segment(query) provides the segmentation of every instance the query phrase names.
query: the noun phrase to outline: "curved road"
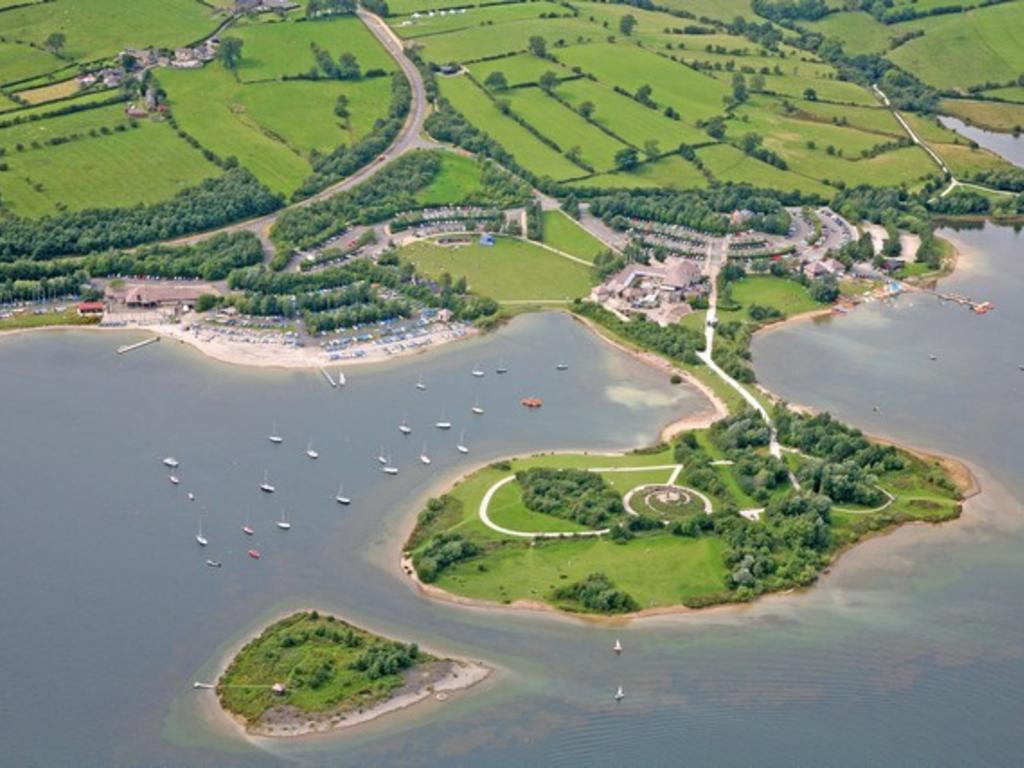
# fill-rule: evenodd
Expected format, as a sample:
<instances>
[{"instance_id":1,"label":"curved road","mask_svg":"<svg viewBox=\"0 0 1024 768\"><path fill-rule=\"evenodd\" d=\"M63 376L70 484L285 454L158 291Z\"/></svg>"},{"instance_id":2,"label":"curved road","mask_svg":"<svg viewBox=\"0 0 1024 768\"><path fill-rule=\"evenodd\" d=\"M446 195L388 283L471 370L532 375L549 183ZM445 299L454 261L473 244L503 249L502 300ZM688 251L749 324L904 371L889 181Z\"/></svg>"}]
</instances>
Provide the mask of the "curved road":
<instances>
[{"instance_id":1,"label":"curved road","mask_svg":"<svg viewBox=\"0 0 1024 768\"><path fill-rule=\"evenodd\" d=\"M405 54L402 42L381 18L360 8L356 13L400 67L411 87L412 101L405 124L393 143L373 162L353 174L310 197L263 216L176 239L165 243L172 245L186 245L206 240L218 234L242 231L252 231L258 236L268 256L274 254L274 247L269 235L271 227L280 215L288 211L302 208L363 183L395 159L413 150L437 148L441 145L421 136L428 109L428 104L423 80L415 65Z\"/></svg>"}]
</instances>

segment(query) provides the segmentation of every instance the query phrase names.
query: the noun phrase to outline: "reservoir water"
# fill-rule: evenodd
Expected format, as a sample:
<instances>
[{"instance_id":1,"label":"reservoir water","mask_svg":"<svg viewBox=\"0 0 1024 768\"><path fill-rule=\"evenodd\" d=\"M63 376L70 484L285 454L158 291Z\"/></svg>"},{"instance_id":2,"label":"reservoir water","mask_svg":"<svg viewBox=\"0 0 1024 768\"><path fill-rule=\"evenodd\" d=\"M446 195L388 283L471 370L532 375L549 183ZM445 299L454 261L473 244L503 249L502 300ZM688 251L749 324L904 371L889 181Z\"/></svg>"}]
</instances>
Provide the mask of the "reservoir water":
<instances>
[{"instance_id":1,"label":"reservoir water","mask_svg":"<svg viewBox=\"0 0 1024 768\"><path fill-rule=\"evenodd\" d=\"M564 315L525 316L492 336L382 368L348 370L349 387L331 391L317 374L252 371L210 363L186 348L164 343L119 358L112 350L124 337L78 331L0 340L4 440L0 444L0 603L4 643L0 659L2 764L57 766L491 765L1018 765L1024 744L1024 514L1015 498L1024 498L1024 341L1022 237L991 227L955 236L978 251L948 283L957 291L996 302L998 310L982 318L918 295L863 308L829 325L802 324L757 338L754 357L761 380L794 401L830 410L868 430L958 455L981 467L985 492L958 523L935 528L913 526L859 546L810 592L771 598L749 607L674 615L615 627L544 614L465 608L423 599L397 572L397 551L413 512L447 480L499 455L574 446L605 450L649 443L663 423L703 405L699 397L607 346ZM291 741L248 742L209 714L209 693L192 691L191 681L209 679L226 652L277 613L316 604L376 631L487 662L498 669L479 689L347 732ZM250 512L264 558L250 563L239 527ZM171 453L181 460L182 487L171 488L159 459ZM383 446L402 471L393 479L381 474L374 458ZM513 370L506 376L470 377L476 362L491 371L501 356ZM262 498L256 488L266 466L280 492ZM447 437L429 427L443 408L456 427ZM282 535L269 525L284 504L294 529ZM332 503L340 478L355 502L346 510ZM210 552L200 552L192 539L201 512ZM428 471L414 461L425 435L434 462ZM528 413L517 402L528 394L545 399L541 412ZM463 424L472 455L460 458L453 447ZM273 421L287 440L276 449L265 439ZM416 431L403 442L396 425L405 414ZM477 393L488 413L476 421L468 412ZM312 463L302 452L311 437L322 459ZM225 561L220 570L202 567L209 555ZM430 389L418 394L412 385L421 373ZM610 651L617 636L627 649L620 658ZM623 703L611 699L618 684L626 689Z\"/></svg>"}]
</instances>

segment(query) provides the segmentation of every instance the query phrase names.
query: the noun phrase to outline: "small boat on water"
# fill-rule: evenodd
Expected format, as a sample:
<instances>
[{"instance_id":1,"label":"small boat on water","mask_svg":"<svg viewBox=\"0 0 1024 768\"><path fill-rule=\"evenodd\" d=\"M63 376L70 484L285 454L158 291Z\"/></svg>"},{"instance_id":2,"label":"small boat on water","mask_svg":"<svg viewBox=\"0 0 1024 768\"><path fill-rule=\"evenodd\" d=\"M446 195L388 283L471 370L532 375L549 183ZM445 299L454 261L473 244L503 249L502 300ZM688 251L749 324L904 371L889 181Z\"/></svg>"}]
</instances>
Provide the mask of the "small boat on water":
<instances>
[{"instance_id":1,"label":"small boat on water","mask_svg":"<svg viewBox=\"0 0 1024 768\"><path fill-rule=\"evenodd\" d=\"M929 354L929 360L933 361L937 361L938 359L937 355L933 354Z\"/></svg>"},{"instance_id":2,"label":"small boat on water","mask_svg":"<svg viewBox=\"0 0 1024 768\"><path fill-rule=\"evenodd\" d=\"M398 468L391 464L391 458L392 457L388 456L385 461L382 470L385 474L394 475L398 475Z\"/></svg>"},{"instance_id":3,"label":"small boat on water","mask_svg":"<svg viewBox=\"0 0 1024 768\"><path fill-rule=\"evenodd\" d=\"M535 409L542 407L543 401L539 398L524 398L520 401L522 405L528 408Z\"/></svg>"},{"instance_id":4,"label":"small boat on water","mask_svg":"<svg viewBox=\"0 0 1024 768\"><path fill-rule=\"evenodd\" d=\"M254 529L250 525L246 524L247 525L243 525L242 530L245 535L250 536L254 535Z\"/></svg>"},{"instance_id":5,"label":"small boat on water","mask_svg":"<svg viewBox=\"0 0 1024 768\"><path fill-rule=\"evenodd\" d=\"M337 382L338 386L345 387L347 380L344 373L339 370L337 377Z\"/></svg>"},{"instance_id":6,"label":"small boat on water","mask_svg":"<svg viewBox=\"0 0 1024 768\"><path fill-rule=\"evenodd\" d=\"M614 642L613 651L617 654L615 655L619 655L623 652L623 647L620 640L616 638L615 644Z\"/></svg>"},{"instance_id":7,"label":"small boat on water","mask_svg":"<svg viewBox=\"0 0 1024 768\"><path fill-rule=\"evenodd\" d=\"M193 683L193 689L211 689L209 690L215 689L215 685L207 683L203 683L197 681Z\"/></svg>"},{"instance_id":8,"label":"small boat on water","mask_svg":"<svg viewBox=\"0 0 1024 768\"><path fill-rule=\"evenodd\" d=\"M286 516L284 511L282 508L281 515L281 519L275 522L275 525L280 529L285 531L290 530L292 526L291 523L286 520Z\"/></svg>"},{"instance_id":9,"label":"small boat on water","mask_svg":"<svg viewBox=\"0 0 1024 768\"><path fill-rule=\"evenodd\" d=\"M620 701L624 699L625 695L622 686L618 686L617 690L614 696L615 701Z\"/></svg>"},{"instance_id":10,"label":"small boat on water","mask_svg":"<svg viewBox=\"0 0 1024 768\"><path fill-rule=\"evenodd\" d=\"M506 374L509 370L504 361L505 360L500 360L497 368L496 369L496 373L500 375L501 374Z\"/></svg>"},{"instance_id":11,"label":"small boat on water","mask_svg":"<svg viewBox=\"0 0 1024 768\"><path fill-rule=\"evenodd\" d=\"M408 425L407 421L404 417L398 428L401 433L405 435L408 435L412 433L412 428Z\"/></svg>"},{"instance_id":12,"label":"small boat on water","mask_svg":"<svg viewBox=\"0 0 1024 768\"><path fill-rule=\"evenodd\" d=\"M201 519L198 525L198 531L195 537L196 542L201 546L205 547L209 543L207 538L203 535L202 528Z\"/></svg>"},{"instance_id":13,"label":"small boat on water","mask_svg":"<svg viewBox=\"0 0 1024 768\"><path fill-rule=\"evenodd\" d=\"M459 453L464 454L469 454L469 448L465 445L464 440L465 431L463 430L460 434L459 442L456 447Z\"/></svg>"},{"instance_id":14,"label":"small boat on water","mask_svg":"<svg viewBox=\"0 0 1024 768\"><path fill-rule=\"evenodd\" d=\"M179 461L173 457L169 456L163 459L163 464L170 468L177 468L179 465Z\"/></svg>"},{"instance_id":15,"label":"small boat on water","mask_svg":"<svg viewBox=\"0 0 1024 768\"><path fill-rule=\"evenodd\" d=\"M338 504L344 505L348 505L351 503L351 499L344 495L343 482L339 484L338 492L335 499Z\"/></svg>"},{"instance_id":16,"label":"small boat on water","mask_svg":"<svg viewBox=\"0 0 1024 768\"><path fill-rule=\"evenodd\" d=\"M451 429L452 423L446 419L443 410L440 419L435 423L436 429L446 430Z\"/></svg>"},{"instance_id":17,"label":"small boat on water","mask_svg":"<svg viewBox=\"0 0 1024 768\"><path fill-rule=\"evenodd\" d=\"M474 405L471 409L471 412L476 415L484 415L484 409L480 405L479 398L477 398Z\"/></svg>"},{"instance_id":18,"label":"small boat on water","mask_svg":"<svg viewBox=\"0 0 1024 768\"><path fill-rule=\"evenodd\" d=\"M249 557L253 559L257 559L257 560L261 558L261 554L259 550L255 549L250 549L247 553Z\"/></svg>"},{"instance_id":19,"label":"small boat on water","mask_svg":"<svg viewBox=\"0 0 1024 768\"><path fill-rule=\"evenodd\" d=\"M194 493L190 492L188 492L187 497L189 501L194 501L195 497Z\"/></svg>"},{"instance_id":20,"label":"small boat on water","mask_svg":"<svg viewBox=\"0 0 1024 768\"><path fill-rule=\"evenodd\" d=\"M419 457L422 464L427 465L431 464L431 460L428 455L426 451L426 444L424 443L421 453Z\"/></svg>"},{"instance_id":21,"label":"small boat on water","mask_svg":"<svg viewBox=\"0 0 1024 768\"><path fill-rule=\"evenodd\" d=\"M207 559L205 562L208 567L218 568L222 567L222 563L220 561L211 559Z\"/></svg>"},{"instance_id":22,"label":"small boat on water","mask_svg":"<svg viewBox=\"0 0 1024 768\"><path fill-rule=\"evenodd\" d=\"M168 478L170 482L174 485L178 485L180 483L180 479L177 476L173 475L169 475Z\"/></svg>"},{"instance_id":23,"label":"small boat on water","mask_svg":"<svg viewBox=\"0 0 1024 768\"><path fill-rule=\"evenodd\" d=\"M476 365L472 370L472 374L474 377L481 378L485 376L485 371L478 366L480 365Z\"/></svg>"},{"instance_id":24,"label":"small boat on water","mask_svg":"<svg viewBox=\"0 0 1024 768\"><path fill-rule=\"evenodd\" d=\"M568 364L564 363L565 362L561 362L556 365L556 370L559 371L565 371L569 368Z\"/></svg>"},{"instance_id":25,"label":"small boat on water","mask_svg":"<svg viewBox=\"0 0 1024 768\"><path fill-rule=\"evenodd\" d=\"M386 465L389 463L389 459L384 455L382 446L378 455L377 460L379 464Z\"/></svg>"},{"instance_id":26,"label":"small boat on water","mask_svg":"<svg viewBox=\"0 0 1024 768\"><path fill-rule=\"evenodd\" d=\"M305 453L311 459L319 459L319 454L315 449L314 451L312 440L310 440L307 445Z\"/></svg>"},{"instance_id":27,"label":"small boat on water","mask_svg":"<svg viewBox=\"0 0 1024 768\"><path fill-rule=\"evenodd\" d=\"M268 472L269 471L265 470L263 482L259 486L260 490L266 493L274 493L276 490L276 488L268 482Z\"/></svg>"},{"instance_id":28,"label":"small boat on water","mask_svg":"<svg viewBox=\"0 0 1024 768\"><path fill-rule=\"evenodd\" d=\"M415 385L416 389L420 391L425 391L427 388L423 380L422 376L420 376L417 381Z\"/></svg>"},{"instance_id":29,"label":"small boat on water","mask_svg":"<svg viewBox=\"0 0 1024 768\"><path fill-rule=\"evenodd\" d=\"M271 433L268 437L269 441L274 444L279 444L283 443L283 438L278 434L275 422Z\"/></svg>"}]
</instances>

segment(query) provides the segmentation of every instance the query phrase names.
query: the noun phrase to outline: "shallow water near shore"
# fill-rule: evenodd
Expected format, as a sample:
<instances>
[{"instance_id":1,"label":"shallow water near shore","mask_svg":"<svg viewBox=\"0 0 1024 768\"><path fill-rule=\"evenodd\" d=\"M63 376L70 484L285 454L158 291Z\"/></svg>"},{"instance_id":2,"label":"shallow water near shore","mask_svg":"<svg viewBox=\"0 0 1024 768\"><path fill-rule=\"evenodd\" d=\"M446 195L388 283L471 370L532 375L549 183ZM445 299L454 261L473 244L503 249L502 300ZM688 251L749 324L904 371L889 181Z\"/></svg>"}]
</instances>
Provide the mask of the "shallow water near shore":
<instances>
[{"instance_id":1,"label":"shallow water near shore","mask_svg":"<svg viewBox=\"0 0 1024 768\"><path fill-rule=\"evenodd\" d=\"M981 318L921 295L865 307L825 325L804 323L758 337L753 351L762 382L795 401L827 409L872 432L964 457L978 466L985 490L959 522L936 528L915 525L858 546L814 589L744 607L658 617L615 627L544 614L461 607L425 599L397 572L397 551L412 512L425 494L483 462L505 454L577 446L606 451L648 443L664 423L705 406L702 399L609 347L563 314L522 317L496 334L409 361L353 373L345 391L330 390L318 373L252 371L207 362L191 350L166 343L118 358L113 335L72 333L20 337L0 342L0 375L5 391L0 558L5 644L0 732L10 764L223 766L324 765L564 765L795 764L1014 765L1020 760L1024 678L1024 511L1023 408L1024 308L1015 303L1024 285L1023 241L1009 229L989 228L956 236L978 250L944 287L997 303L997 311ZM191 681L215 674L226 653L277 614L314 604L369 629L493 665L499 672L480 688L345 732L295 740L246 740L211 713L209 693L192 691ZM264 558L250 563L239 527L248 508ZM169 453L181 459L182 488L172 489L158 460ZM400 476L383 477L374 459L381 448L393 453ZM255 488L266 466L280 492L264 499ZM204 553L192 541L200 508L211 547ZM343 475L354 504L345 510L331 500ZM282 503L295 527L285 535L271 527ZM276 450L264 439L274 420L287 441ZM434 461L429 471L415 463L424 437ZM545 398L539 413L520 408L523 395ZM405 412L416 432L403 442L396 427ZM454 444L464 424L470 457L455 454ZM443 404L454 435L433 430ZM478 393L487 413L476 421L467 411ZM322 455L316 464L301 454L310 437ZM503 378L491 372L501 356L513 370ZM490 372L480 381L468 374L478 362ZM421 373L431 389L417 394L412 384ZM206 556L224 560L224 569L204 568ZM627 650L617 659L610 649L618 637ZM611 696L621 683L627 698L617 705Z\"/></svg>"},{"instance_id":2,"label":"shallow water near shore","mask_svg":"<svg viewBox=\"0 0 1024 768\"><path fill-rule=\"evenodd\" d=\"M981 146L994 152L1010 162L1020 167L1024 167L1024 136L987 130L968 124L961 120L948 116L939 116L939 120L945 127L953 130Z\"/></svg>"}]
</instances>

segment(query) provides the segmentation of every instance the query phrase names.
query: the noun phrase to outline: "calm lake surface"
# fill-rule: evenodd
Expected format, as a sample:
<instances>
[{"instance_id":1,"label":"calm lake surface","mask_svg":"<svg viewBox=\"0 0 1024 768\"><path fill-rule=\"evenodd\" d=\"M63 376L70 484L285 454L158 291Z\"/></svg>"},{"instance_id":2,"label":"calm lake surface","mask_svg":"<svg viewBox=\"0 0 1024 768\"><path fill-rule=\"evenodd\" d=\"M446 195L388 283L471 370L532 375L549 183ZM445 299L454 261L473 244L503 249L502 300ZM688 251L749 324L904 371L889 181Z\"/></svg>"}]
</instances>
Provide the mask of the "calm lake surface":
<instances>
[{"instance_id":1,"label":"calm lake surface","mask_svg":"<svg viewBox=\"0 0 1024 768\"><path fill-rule=\"evenodd\" d=\"M972 140L980 146L990 150L1017 166L1024 167L1024 135L1015 136L1011 133L1005 133L989 131L970 125L956 118L948 116L939 116L939 120L943 125Z\"/></svg>"},{"instance_id":2,"label":"calm lake surface","mask_svg":"<svg viewBox=\"0 0 1024 768\"><path fill-rule=\"evenodd\" d=\"M407 362L350 371L348 388L331 391L318 374L254 371L215 364L178 345L163 343L118 358L119 334L55 333L0 340L0 376L5 392L0 449L0 610L4 617L0 709L1 764L53 766L489 765L1019 765L1024 739L1024 514L1014 498L1024 498L1024 376L1022 239L1011 230L991 228L956 236L984 252L948 283L954 290L994 301L999 309L982 318L920 296L863 308L826 326L799 325L758 338L754 351L762 381L791 399L830 410L871 431L957 454L985 467L985 494L956 525L906 528L858 547L816 589L747 607L653 619L616 628L547 615L461 608L420 598L397 571L397 552L412 514L445 481L501 454L577 446L606 450L648 443L666 421L702 407L702 399L603 344L572 320L557 314L524 317L498 333ZM477 689L355 730L295 741L247 742L209 713L211 695L191 690L191 681L212 679L224 654L276 614L315 604L379 632L491 663L499 672ZM249 562L240 531L248 511L264 558ZM170 453L181 459L182 487L171 488L159 459ZM381 474L374 458L383 446L402 470L394 479ZM545 398L543 411L530 414L517 403L526 394ZM283 535L271 527L282 504L295 528ZM266 467L279 492L266 498L256 488ZM355 502L345 510L332 502L340 479ZM200 513L211 546L202 553L193 540ZM430 427L443 410L456 427L446 436ZM462 458L453 448L463 424L472 455ZM275 449L265 438L274 420L287 441ZM428 469L415 462L424 438L435 463ZM405 413L416 432L403 440L395 427ZM310 437L322 455L317 463L302 455ZM487 414L475 419L468 412L478 394ZM500 357L513 369L503 378L492 373ZM490 372L483 380L468 374L478 361ZM206 556L224 560L222 570L203 567ZM421 373L430 389L418 394L412 384ZM617 636L627 649L618 659L610 651ZM620 683L628 696L617 706L611 696Z\"/></svg>"}]
</instances>

